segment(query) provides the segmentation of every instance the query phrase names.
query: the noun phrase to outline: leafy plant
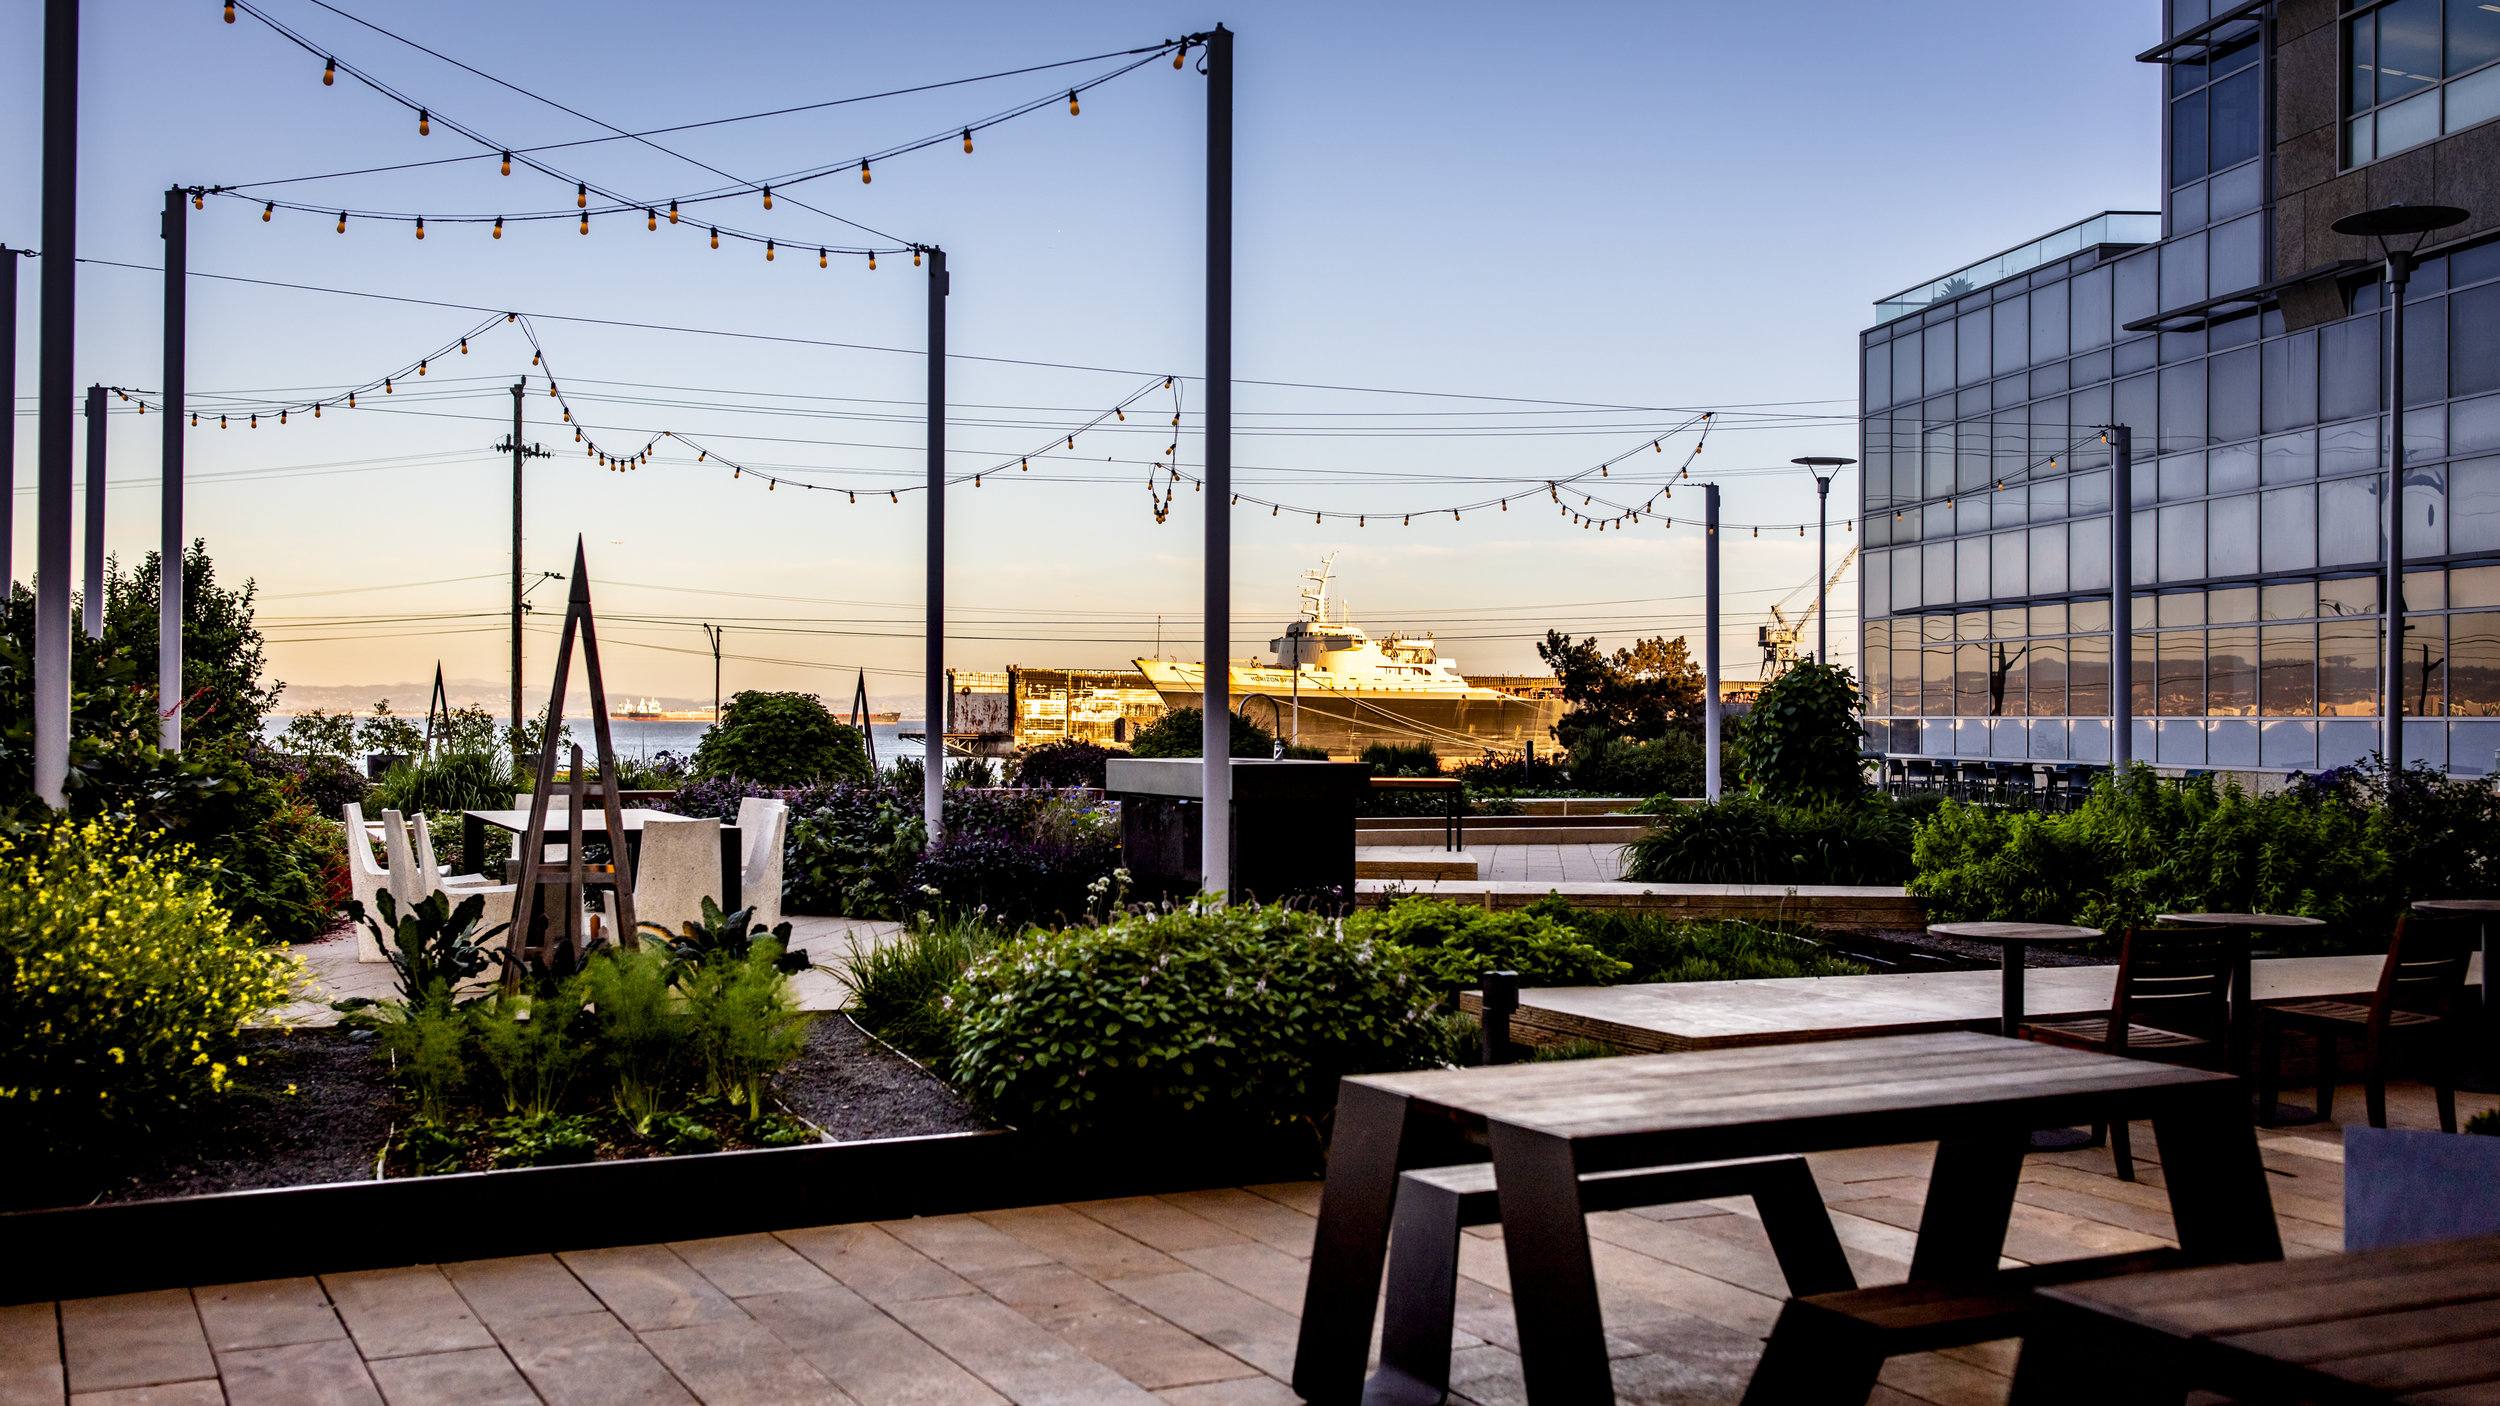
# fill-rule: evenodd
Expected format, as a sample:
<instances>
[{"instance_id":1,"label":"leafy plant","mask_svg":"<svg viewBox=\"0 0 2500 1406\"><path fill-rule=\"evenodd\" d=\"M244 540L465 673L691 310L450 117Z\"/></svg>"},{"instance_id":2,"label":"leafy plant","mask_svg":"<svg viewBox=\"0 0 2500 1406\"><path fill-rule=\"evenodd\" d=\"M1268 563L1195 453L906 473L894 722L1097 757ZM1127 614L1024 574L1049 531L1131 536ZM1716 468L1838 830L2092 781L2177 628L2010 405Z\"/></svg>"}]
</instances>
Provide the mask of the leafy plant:
<instances>
[{"instance_id":1,"label":"leafy plant","mask_svg":"<svg viewBox=\"0 0 2500 1406\"><path fill-rule=\"evenodd\" d=\"M1117 753L1096 743L1080 739L1070 739L1026 748L1016 758L1015 782L1022 786L1056 789L1079 787L1099 789L1105 786L1107 761Z\"/></svg>"},{"instance_id":2,"label":"leafy plant","mask_svg":"<svg viewBox=\"0 0 2500 1406\"><path fill-rule=\"evenodd\" d=\"M265 715L274 708L285 685L261 681L266 652L254 618L256 584L248 578L239 589L220 585L203 539L195 539L182 555L183 736L186 747L214 743L248 743L258 739ZM138 684L152 712L156 704L154 662L159 644L161 556L152 551L126 576L115 562L107 565L103 651L143 663Z\"/></svg>"},{"instance_id":3,"label":"leafy plant","mask_svg":"<svg viewBox=\"0 0 2500 1406\"><path fill-rule=\"evenodd\" d=\"M687 1065L687 1016L674 998L670 956L654 948L610 949L587 964L584 975L597 1043L611 1077L613 1102L639 1135L649 1137L661 1114L669 1112Z\"/></svg>"},{"instance_id":4,"label":"leafy plant","mask_svg":"<svg viewBox=\"0 0 2500 1406\"><path fill-rule=\"evenodd\" d=\"M582 1115L566 1115L543 1111L496 1120L488 1126L495 1144L490 1163L498 1168L574 1164L592 1161L598 1151L594 1120Z\"/></svg>"},{"instance_id":5,"label":"leafy plant","mask_svg":"<svg viewBox=\"0 0 2500 1406\"><path fill-rule=\"evenodd\" d=\"M283 750L302 757L321 757L348 763L356 762L362 756L357 739L357 716L351 712L332 713L317 707L300 709L290 717L276 744Z\"/></svg>"},{"instance_id":6,"label":"leafy plant","mask_svg":"<svg viewBox=\"0 0 2500 1406\"><path fill-rule=\"evenodd\" d=\"M22 1149L69 1145L116 1123L143 1124L152 1117L223 1091L246 1056L230 1052L240 1024L286 1000L301 975L295 959L259 945L251 923L238 923L222 908L181 847L160 847L122 818L59 822L43 831L0 842L0 1134L0 1142Z\"/></svg>"},{"instance_id":7,"label":"leafy plant","mask_svg":"<svg viewBox=\"0 0 2500 1406\"><path fill-rule=\"evenodd\" d=\"M1599 734L1646 742L1679 728L1689 731L1703 715L1704 679L1683 638L1651 637L1607 657L1592 636L1576 642L1560 631L1550 631L1537 647L1540 656L1554 673L1563 696L1572 706L1553 730L1566 747L1576 749L1585 737Z\"/></svg>"},{"instance_id":8,"label":"leafy plant","mask_svg":"<svg viewBox=\"0 0 2500 1406\"><path fill-rule=\"evenodd\" d=\"M381 754L411 756L422 753L425 746L424 734L418 724L393 712L387 698L376 702L371 712L359 720L356 736L358 748L367 755Z\"/></svg>"},{"instance_id":9,"label":"leafy plant","mask_svg":"<svg viewBox=\"0 0 2500 1406\"><path fill-rule=\"evenodd\" d=\"M1705 787L1705 753L1698 735L1688 729L1672 728L1651 739L1639 740L1592 727L1581 732L1568 756L1572 789L1584 794L1653 797L1699 796Z\"/></svg>"},{"instance_id":10,"label":"leafy plant","mask_svg":"<svg viewBox=\"0 0 2500 1406\"><path fill-rule=\"evenodd\" d=\"M802 814L794 807L785 859L785 905L790 911L872 917L895 917L906 911L903 895L927 841L918 796L887 790L836 793Z\"/></svg>"},{"instance_id":11,"label":"leafy plant","mask_svg":"<svg viewBox=\"0 0 2500 1406\"><path fill-rule=\"evenodd\" d=\"M993 788L999 784L999 767L989 759L978 757L956 758L948 767L945 782L948 787Z\"/></svg>"},{"instance_id":12,"label":"leafy plant","mask_svg":"<svg viewBox=\"0 0 2500 1406\"><path fill-rule=\"evenodd\" d=\"M1867 790L1862 761L1863 733L1859 719L1860 693L1848 669L1809 660L1798 663L1764 688L1743 722L1735 757L1743 780L1777 803L1800 803L1847 800Z\"/></svg>"},{"instance_id":13,"label":"leafy plant","mask_svg":"<svg viewBox=\"0 0 2500 1406\"><path fill-rule=\"evenodd\" d=\"M1120 865L1117 842L1099 840L1071 847L977 834L949 838L922 855L912 871L912 884L923 895L936 897L949 906L983 907L1009 926L1034 921L1070 922L1084 917L1091 910L1091 886Z\"/></svg>"},{"instance_id":14,"label":"leafy plant","mask_svg":"<svg viewBox=\"0 0 2500 1406\"><path fill-rule=\"evenodd\" d=\"M381 1048L391 1061L393 1078L404 1088L421 1121L439 1125L450 1124L454 1101L468 1081L468 1018L452 1004L448 988L436 987L414 1001L393 1005L379 1024Z\"/></svg>"},{"instance_id":15,"label":"leafy plant","mask_svg":"<svg viewBox=\"0 0 2500 1406\"><path fill-rule=\"evenodd\" d=\"M1901 882L1910 871L1914 828L1902 809L1877 792L1852 801L1786 806L1751 795L1733 796L1714 805L1659 804L1650 808L1661 817L1659 825L1627 846L1623 874L1631 882L1850 885L1886 885Z\"/></svg>"},{"instance_id":16,"label":"leafy plant","mask_svg":"<svg viewBox=\"0 0 2500 1406\"><path fill-rule=\"evenodd\" d=\"M367 805L369 814L388 809L409 813L456 812L473 809L501 809L509 806L516 789L511 759L498 751L446 751L393 766L373 787Z\"/></svg>"},{"instance_id":17,"label":"leafy plant","mask_svg":"<svg viewBox=\"0 0 2500 1406\"><path fill-rule=\"evenodd\" d=\"M916 913L900 935L880 943L863 945L854 932L850 961L837 972L851 994L846 1006L862 1026L890 1044L923 1061L943 1064L953 1052L952 1021L945 1004L949 992L972 963L1002 941L999 929L982 913L960 910L942 914Z\"/></svg>"},{"instance_id":18,"label":"leafy plant","mask_svg":"<svg viewBox=\"0 0 2500 1406\"><path fill-rule=\"evenodd\" d=\"M1372 775L1394 777L1434 777L1442 774L1441 760L1429 744L1404 745L1377 743L1364 749L1357 760L1371 769Z\"/></svg>"},{"instance_id":19,"label":"leafy plant","mask_svg":"<svg viewBox=\"0 0 2500 1406\"><path fill-rule=\"evenodd\" d=\"M641 923L642 930L656 937L678 963L698 967L717 958L743 963L761 938L781 948L774 956L775 969L785 974L807 970L811 964L805 951L788 951L793 926L786 921L769 929L753 921L754 906L724 913L708 895L701 898L701 919L685 921L676 934L657 923Z\"/></svg>"},{"instance_id":20,"label":"leafy plant","mask_svg":"<svg viewBox=\"0 0 2500 1406\"><path fill-rule=\"evenodd\" d=\"M1203 753L1203 712L1199 708L1172 708L1135 730L1130 747L1131 755L1143 758L1201 757ZM1230 757L1268 759L1273 753L1274 735L1237 713L1228 716L1231 730Z\"/></svg>"},{"instance_id":21,"label":"leafy plant","mask_svg":"<svg viewBox=\"0 0 2500 1406\"><path fill-rule=\"evenodd\" d=\"M750 1121L764 1118L766 1084L771 1074L795 1058L804 1046L807 1018L798 1012L782 965L781 943L768 937L737 955L723 949L683 972L679 984L685 998L688 1040L701 1068L706 1092L726 1100Z\"/></svg>"},{"instance_id":22,"label":"leafy plant","mask_svg":"<svg viewBox=\"0 0 2500 1406\"><path fill-rule=\"evenodd\" d=\"M799 785L834 779L866 780L869 772L865 749L858 731L837 720L815 695L790 692L745 691L729 700L715 725L705 733L693 756L692 773L699 778L732 777L772 785Z\"/></svg>"},{"instance_id":23,"label":"leafy plant","mask_svg":"<svg viewBox=\"0 0 2500 1406\"><path fill-rule=\"evenodd\" d=\"M448 894L438 890L401 912L394 895L386 890L375 895L381 920L366 915L360 904L350 903L351 911L375 937L392 966L403 1004L413 1009L438 993L448 998L461 982L482 972L494 959L483 943L505 929L505 924L478 931L484 908L484 897L471 893L454 908ZM341 1005L371 1004L358 997Z\"/></svg>"},{"instance_id":24,"label":"leafy plant","mask_svg":"<svg viewBox=\"0 0 2500 1406\"><path fill-rule=\"evenodd\" d=\"M1700 981L1867 974L1866 966L1832 954L1813 939L1803 924L1771 924L1734 920L1681 921L1658 914L1611 908L1576 908L1551 892L1527 909L1572 929L1589 944L1628 965L1621 980L1637 983Z\"/></svg>"},{"instance_id":25,"label":"leafy plant","mask_svg":"<svg viewBox=\"0 0 2500 1406\"><path fill-rule=\"evenodd\" d=\"M579 978L559 983L557 990L544 997L528 992L516 992L473 1004L467 1011L477 1056L493 1080L505 1114L535 1120L553 1115L587 1054L582 1036L583 1004Z\"/></svg>"},{"instance_id":26,"label":"leafy plant","mask_svg":"<svg viewBox=\"0 0 2500 1406\"><path fill-rule=\"evenodd\" d=\"M1622 979L1630 967L1582 939L1578 932L1548 914L1531 909L1495 912L1478 905L1408 895L1377 909L1359 911L1345 920L1348 934L1396 944L1413 952L1420 968L1441 986L1474 987L1485 970L1516 970L1524 986L1599 985Z\"/></svg>"},{"instance_id":27,"label":"leafy plant","mask_svg":"<svg viewBox=\"0 0 2500 1406\"><path fill-rule=\"evenodd\" d=\"M1137 914L1098 927L1030 933L974 961L950 994L956 1047L951 1066L957 1083L1021 1126L1034 1130L1314 1127L1331 1105L1342 1075L1414 1067L1434 1060L1441 1042L1433 989L1407 949L1349 934L1325 918L1279 906L1227 905Z\"/></svg>"}]
</instances>

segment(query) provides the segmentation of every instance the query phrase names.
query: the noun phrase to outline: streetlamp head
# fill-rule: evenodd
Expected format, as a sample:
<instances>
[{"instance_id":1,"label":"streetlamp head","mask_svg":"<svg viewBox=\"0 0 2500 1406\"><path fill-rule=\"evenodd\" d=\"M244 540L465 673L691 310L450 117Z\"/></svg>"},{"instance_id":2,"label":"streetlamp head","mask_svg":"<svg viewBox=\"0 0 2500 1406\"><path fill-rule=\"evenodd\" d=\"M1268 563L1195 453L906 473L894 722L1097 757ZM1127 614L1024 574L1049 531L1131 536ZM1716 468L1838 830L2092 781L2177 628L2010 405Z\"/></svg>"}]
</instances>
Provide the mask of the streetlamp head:
<instances>
[{"instance_id":1,"label":"streetlamp head","mask_svg":"<svg viewBox=\"0 0 2500 1406\"><path fill-rule=\"evenodd\" d=\"M1821 456L1805 456L1794 458L1789 462L1811 468L1836 468L1851 465L1858 461L1848 458Z\"/></svg>"},{"instance_id":2,"label":"streetlamp head","mask_svg":"<svg viewBox=\"0 0 2500 1406\"><path fill-rule=\"evenodd\" d=\"M2415 251L2430 233L2463 223L2470 218L2470 212L2462 208L2440 205L2413 205L2397 202L2380 208L2357 213L2334 221L2331 227L2335 232L2374 239L2380 244L2383 252L2392 252L2390 241L2412 235L2412 243L2403 252Z\"/></svg>"}]
</instances>

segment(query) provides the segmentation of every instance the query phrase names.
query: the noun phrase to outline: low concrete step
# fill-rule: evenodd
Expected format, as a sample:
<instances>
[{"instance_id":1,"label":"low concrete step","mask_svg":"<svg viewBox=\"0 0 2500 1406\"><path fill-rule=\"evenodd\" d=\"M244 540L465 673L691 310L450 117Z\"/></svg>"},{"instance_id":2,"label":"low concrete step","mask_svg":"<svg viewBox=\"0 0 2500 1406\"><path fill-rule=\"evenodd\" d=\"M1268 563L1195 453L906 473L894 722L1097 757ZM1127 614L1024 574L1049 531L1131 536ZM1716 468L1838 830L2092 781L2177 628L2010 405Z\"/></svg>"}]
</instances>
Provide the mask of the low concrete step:
<instances>
[{"instance_id":1,"label":"low concrete step","mask_svg":"<svg viewBox=\"0 0 2500 1406\"><path fill-rule=\"evenodd\" d=\"M1481 874L1479 857L1472 854L1442 850L1437 844L1429 846L1370 847L1370 857L1358 856L1356 863L1358 886L1363 881L1475 881Z\"/></svg>"},{"instance_id":2,"label":"low concrete step","mask_svg":"<svg viewBox=\"0 0 2500 1406\"><path fill-rule=\"evenodd\" d=\"M1622 845L1648 834L1651 827L1645 824L1618 824L1561 828L1534 828L1511 825L1504 820L1470 820L1464 828L1463 840L1468 846L1497 845ZM1358 847L1439 845L1443 841L1444 829L1433 823L1430 827L1358 829L1354 840Z\"/></svg>"}]
</instances>

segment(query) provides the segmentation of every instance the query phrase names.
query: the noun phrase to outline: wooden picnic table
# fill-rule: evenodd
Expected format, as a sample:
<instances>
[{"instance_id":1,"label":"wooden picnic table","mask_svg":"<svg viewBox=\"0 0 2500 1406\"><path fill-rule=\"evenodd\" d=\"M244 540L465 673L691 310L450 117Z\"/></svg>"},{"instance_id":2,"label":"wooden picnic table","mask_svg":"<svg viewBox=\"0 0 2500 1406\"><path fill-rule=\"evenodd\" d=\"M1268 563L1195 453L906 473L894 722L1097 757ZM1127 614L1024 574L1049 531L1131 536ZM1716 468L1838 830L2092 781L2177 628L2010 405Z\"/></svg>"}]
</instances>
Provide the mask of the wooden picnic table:
<instances>
[{"instance_id":1,"label":"wooden picnic table","mask_svg":"<svg viewBox=\"0 0 2500 1406\"><path fill-rule=\"evenodd\" d=\"M2227 1075L1973 1033L1951 1032L1864 1040L1356 1077L1342 1080L1292 1383L1315 1406L1359 1401L1399 1174L1412 1168L1480 1160L1487 1145L1495 1171L1529 1401L1603 1404L1613 1397L1578 1178L1580 1174L1742 1157L1931 1141L1939 1144L1910 1271L1914 1280L1995 1273L2032 1130L2150 1117L2160 1143L2174 1222L2185 1253L2211 1260L2276 1259L2282 1252L2243 1085Z\"/></svg>"},{"instance_id":2,"label":"wooden picnic table","mask_svg":"<svg viewBox=\"0 0 2500 1406\"><path fill-rule=\"evenodd\" d=\"M2012 1406L2075 1402L2177 1402L2191 1389L2217 1392L2243 1403L2411 1403L2465 1406L2500 1401L2500 1237L2479 1237L2273 1263L2166 1271L2039 1290L2012 1388Z\"/></svg>"},{"instance_id":3,"label":"wooden picnic table","mask_svg":"<svg viewBox=\"0 0 2500 1406\"><path fill-rule=\"evenodd\" d=\"M463 853L471 865L478 865L484 852L485 831L490 827L521 834L528 828L529 809L471 809L463 812ZM725 820L720 828L721 860L721 909L732 913L741 907L744 860L741 833L736 825ZM639 860L639 840L647 822L656 816L663 825L684 819L671 813L647 808L621 808L620 816L630 859ZM584 834L604 837L607 822L604 806L586 805L579 820ZM571 824L566 808L550 804L547 821L550 843L560 842ZM556 881L552 871L542 876L547 883Z\"/></svg>"},{"instance_id":4,"label":"wooden picnic table","mask_svg":"<svg viewBox=\"0 0 2500 1406\"><path fill-rule=\"evenodd\" d=\"M2002 971L2002 1020L2000 1033L2007 1038L2018 1038L2025 1015L2024 984L2024 949L2031 944L2055 944L2089 940L2103 935L2100 929L2061 924L1986 921L1931 924L1926 930L1931 934L1999 945Z\"/></svg>"}]
</instances>

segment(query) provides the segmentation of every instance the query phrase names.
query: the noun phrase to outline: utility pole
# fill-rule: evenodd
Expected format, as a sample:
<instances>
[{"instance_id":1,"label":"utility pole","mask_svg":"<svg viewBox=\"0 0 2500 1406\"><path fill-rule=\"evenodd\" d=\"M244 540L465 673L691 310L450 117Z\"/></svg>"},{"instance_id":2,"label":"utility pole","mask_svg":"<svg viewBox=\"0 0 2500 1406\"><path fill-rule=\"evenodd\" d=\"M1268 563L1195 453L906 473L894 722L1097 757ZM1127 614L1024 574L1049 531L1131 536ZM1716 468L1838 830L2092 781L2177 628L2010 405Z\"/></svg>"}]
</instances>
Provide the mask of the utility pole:
<instances>
[{"instance_id":1,"label":"utility pole","mask_svg":"<svg viewBox=\"0 0 2500 1406\"><path fill-rule=\"evenodd\" d=\"M523 574L524 464L526 459L549 457L550 451L522 440L526 378L512 384L512 428L507 441L493 447L511 455L512 481L509 650L510 656L509 702L511 720L509 733L517 767L525 760L523 684L524 659L523 622L525 612Z\"/></svg>"},{"instance_id":2,"label":"utility pole","mask_svg":"<svg viewBox=\"0 0 2500 1406\"><path fill-rule=\"evenodd\" d=\"M2115 425L2107 428L2107 437L2113 449L2111 543L2112 569L2111 604L2111 660L2109 678L2112 726L2111 763L2113 773L2122 774L2132 763L2132 454L2131 425Z\"/></svg>"},{"instance_id":3,"label":"utility pole","mask_svg":"<svg viewBox=\"0 0 2500 1406\"><path fill-rule=\"evenodd\" d=\"M1202 685L1202 892L1221 896L1230 890L1232 794L1230 767L1230 516L1232 478L1233 34L1220 24L1203 37L1207 80L1205 262L1205 489L1207 500L1203 554L1204 659Z\"/></svg>"},{"instance_id":4,"label":"utility pole","mask_svg":"<svg viewBox=\"0 0 2500 1406\"><path fill-rule=\"evenodd\" d=\"M943 839L944 727L947 705L944 648L945 531L946 300L951 287L944 250L928 248L926 383L926 495L923 781L924 824L929 846L935 848Z\"/></svg>"},{"instance_id":5,"label":"utility pole","mask_svg":"<svg viewBox=\"0 0 2500 1406\"><path fill-rule=\"evenodd\" d=\"M14 588L12 561L14 518L14 405L17 382L18 260L29 252L0 244L0 393L13 409L8 433L0 433L0 491L0 526L0 608L4 608Z\"/></svg>"},{"instance_id":6,"label":"utility pole","mask_svg":"<svg viewBox=\"0 0 2500 1406\"><path fill-rule=\"evenodd\" d=\"M1717 484L1705 484L1705 630L1704 653L1705 691L1705 799L1714 804L1722 797L1722 736L1719 539L1720 490Z\"/></svg>"},{"instance_id":7,"label":"utility pole","mask_svg":"<svg viewBox=\"0 0 2500 1406\"><path fill-rule=\"evenodd\" d=\"M722 654L722 641L726 628L706 623L701 626L707 637L714 661L714 726L718 727L722 706L721 664Z\"/></svg>"},{"instance_id":8,"label":"utility pole","mask_svg":"<svg viewBox=\"0 0 2500 1406\"><path fill-rule=\"evenodd\" d=\"M2393 783L2403 775L2404 755L2403 721L2405 605L2403 594L2405 563L2405 525L2403 511L2403 481L2406 439L2405 295L2415 260L2409 251L2391 251L2386 255L2384 277L2389 308L2387 368L2390 424L2384 600L2383 686L2384 737L2382 748L2392 798L2400 790Z\"/></svg>"},{"instance_id":9,"label":"utility pole","mask_svg":"<svg viewBox=\"0 0 2500 1406\"><path fill-rule=\"evenodd\" d=\"M83 618L85 634L92 640L100 640L103 632L105 586L104 545L107 450L105 387L91 384L85 395L85 435L86 493L84 505Z\"/></svg>"},{"instance_id":10,"label":"utility pole","mask_svg":"<svg viewBox=\"0 0 2500 1406\"><path fill-rule=\"evenodd\" d=\"M42 266L40 288L37 593L34 672L34 790L53 809L63 806L69 748L70 680L70 512L75 316L79 0L46 0L44 36Z\"/></svg>"},{"instance_id":11,"label":"utility pole","mask_svg":"<svg viewBox=\"0 0 2500 1406\"><path fill-rule=\"evenodd\" d=\"M187 368L187 191L178 187L167 189L159 232L164 242L161 387L165 414L161 432L158 684L160 750L171 754L182 747L186 602L185 481Z\"/></svg>"}]
</instances>

